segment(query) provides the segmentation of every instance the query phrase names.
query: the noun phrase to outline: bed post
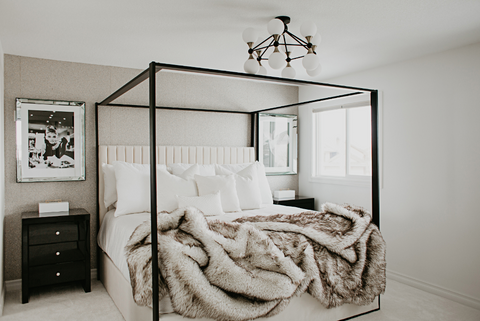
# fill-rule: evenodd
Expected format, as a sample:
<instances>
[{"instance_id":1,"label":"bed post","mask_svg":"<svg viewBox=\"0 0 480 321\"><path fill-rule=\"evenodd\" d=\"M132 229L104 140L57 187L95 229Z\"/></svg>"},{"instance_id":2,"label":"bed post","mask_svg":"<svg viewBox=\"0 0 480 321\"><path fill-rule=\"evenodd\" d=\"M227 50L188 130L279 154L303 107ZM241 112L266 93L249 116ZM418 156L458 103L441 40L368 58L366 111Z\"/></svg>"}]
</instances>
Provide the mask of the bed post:
<instances>
[{"instance_id":1,"label":"bed post","mask_svg":"<svg viewBox=\"0 0 480 321\"><path fill-rule=\"evenodd\" d=\"M256 160L258 161L260 160L259 149L259 139L260 135L259 130L259 114L257 111L255 114L255 130L256 134L255 139L255 148Z\"/></svg>"},{"instance_id":2,"label":"bed post","mask_svg":"<svg viewBox=\"0 0 480 321\"><path fill-rule=\"evenodd\" d=\"M152 300L153 320L155 321L159 320L159 298L158 287L159 283L158 276L158 250L157 227L157 220L156 177L156 66L155 62L151 62L149 66L149 114L150 136L150 185L151 217L151 237L152 259Z\"/></svg>"},{"instance_id":3,"label":"bed post","mask_svg":"<svg viewBox=\"0 0 480 321\"><path fill-rule=\"evenodd\" d=\"M372 217L373 223L377 225L380 229L380 201L379 178L379 158L378 147L378 91L374 90L370 92L371 110L371 117L372 153Z\"/></svg>"},{"instance_id":4,"label":"bed post","mask_svg":"<svg viewBox=\"0 0 480 321\"><path fill-rule=\"evenodd\" d=\"M96 199L96 233L98 233L100 225L100 220L99 215L100 217L99 194L99 175L101 175L99 172L99 147L98 124L98 116L99 108L98 103L95 103L95 128L96 150L95 148L96 156L95 155L96 162L96 184L97 188ZM101 250L97 243L97 261L96 263L97 267L97 271L100 271L99 266L100 264ZM100 273L97 273L97 280L100 280Z\"/></svg>"}]
</instances>

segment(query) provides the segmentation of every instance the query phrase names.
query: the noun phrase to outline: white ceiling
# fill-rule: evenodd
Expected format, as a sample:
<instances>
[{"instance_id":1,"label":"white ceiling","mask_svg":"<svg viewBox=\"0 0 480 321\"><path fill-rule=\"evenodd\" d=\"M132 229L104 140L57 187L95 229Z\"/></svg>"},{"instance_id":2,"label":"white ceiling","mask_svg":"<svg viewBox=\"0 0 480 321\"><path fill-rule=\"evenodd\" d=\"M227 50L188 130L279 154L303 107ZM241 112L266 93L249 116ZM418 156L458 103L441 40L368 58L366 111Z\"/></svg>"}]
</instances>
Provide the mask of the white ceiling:
<instances>
[{"instance_id":1,"label":"white ceiling","mask_svg":"<svg viewBox=\"0 0 480 321\"><path fill-rule=\"evenodd\" d=\"M248 56L247 46L242 39L242 31L248 27L255 27L264 38L268 36L266 26L269 20L279 15L291 16L290 31L300 36L299 28L303 21L311 20L316 23L323 40L317 51L323 68L322 74L314 79L305 74L299 60L293 64L298 78L312 80L323 80L342 75L457 47L480 41L480 0L315 0L293 1L239 0L134 0L0 0L0 41L5 53L9 54L67 61L146 69L150 61L243 72L243 65ZM269 74L277 76L279 72L275 73L267 67Z\"/></svg>"}]
</instances>

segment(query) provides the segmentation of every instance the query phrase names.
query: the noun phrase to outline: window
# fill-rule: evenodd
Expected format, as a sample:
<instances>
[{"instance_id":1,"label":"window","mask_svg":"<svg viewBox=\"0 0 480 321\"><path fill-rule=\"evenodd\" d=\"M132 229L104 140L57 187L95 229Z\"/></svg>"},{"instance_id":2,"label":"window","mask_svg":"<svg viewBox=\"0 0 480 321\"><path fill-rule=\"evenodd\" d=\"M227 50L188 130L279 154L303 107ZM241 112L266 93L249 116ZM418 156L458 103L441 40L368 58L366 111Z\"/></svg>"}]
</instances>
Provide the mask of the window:
<instances>
[{"instance_id":1,"label":"window","mask_svg":"<svg viewBox=\"0 0 480 321\"><path fill-rule=\"evenodd\" d=\"M362 106L362 107L321 110L323 109L314 110L314 131L315 135L314 144L314 176L321 178L343 178L360 179L372 176L371 149L371 125L370 106Z\"/></svg>"}]
</instances>

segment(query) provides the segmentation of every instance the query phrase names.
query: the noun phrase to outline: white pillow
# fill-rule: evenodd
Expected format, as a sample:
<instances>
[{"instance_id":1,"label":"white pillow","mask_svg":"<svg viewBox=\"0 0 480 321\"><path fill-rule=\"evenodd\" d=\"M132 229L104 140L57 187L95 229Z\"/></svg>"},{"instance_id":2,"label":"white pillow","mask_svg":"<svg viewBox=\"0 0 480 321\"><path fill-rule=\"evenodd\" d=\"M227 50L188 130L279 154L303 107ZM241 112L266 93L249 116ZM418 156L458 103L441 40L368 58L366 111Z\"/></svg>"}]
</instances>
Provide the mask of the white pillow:
<instances>
[{"instance_id":1,"label":"white pillow","mask_svg":"<svg viewBox=\"0 0 480 321\"><path fill-rule=\"evenodd\" d=\"M257 167L255 163L252 163L245 168L235 174L219 165L216 166L216 173L222 175L234 175L236 184L237 193L241 209L243 210L254 209L260 208L262 201L259 185L257 171Z\"/></svg>"},{"instance_id":2,"label":"white pillow","mask_svg":"<svg viewBox=\"0 0 480 321\"><path fill-rule=\"evenodd\" d=\"M116 206L115 216L144 212L150 211L150 164L138 164L115 161L113 165L116 183L116 191L115 195L116 201L115 208ZM166 171L166 165L157 164L157 171Z\"/></svg>"},{"instance_id":3,"label":"white pillow","mask_svg":"<svg viewBox=\"0 0 480 321\"><path fill-rule=\"evenodd\" d=\"M222 168L226 169L234 173L236 173L244 169L251 164L255 164L257 171L258 180L259 186L262 202L262 204L273 204L272 193L266 176L265 169L263 164L257 161L254 163L232 164L228 164L218 165ZM221 173L216 173L219 174Z\"/></svg>"},{"instance_id":4,"label":"white pillow","mask_svg":"<svg viewBox=\"0 0 480 321\"><path fill-rule=\"evenodd\" d=\"M177 195L178 208L189 206L193 206L202 211L205 216L213 216L225 214L223 210L221 201L220 192L216 192L218 193L209 194L201 196L192 197Z\"/></svg>"},{"instance_id":5,"label":"white pillow","mask_svg":"<svg viewBox=\"0 0 480 321\"><path fill-rule=\"evenodd\" d=\"M157 208L158 212L162 211L166 211L170 212L178 208L177 195L182 196L190 196L188 197L198 196L197 187L195 180L191 179L184 179L175 175L170 174L167 170L157 170Z\"/></svg>"},{"instance_id":6,"label":"white pillow","mask_svg":"<svg viewBox=\"0 0 480 321\"><path fill-rule=\"evenodd\" d=\"M222 207L224 212L236 212L241 210L237 193L235 179L233 175L227 175L205 176L195 175L195 179L198 188L199 196L220 192Z\"/></svg>"},{"instance_id":7,"label":"white pillow","mask_svg":"<svg viewBox=\"0 0 480 321\"><path fill-rule=\"evenodd\" d=\"M135 213L146 212L150 210L150 173L148 164L136 164L121 162L114 162L113 165L115 173L117 196L117 203L114 216L119 217L117 216Z\"/></svg>"},{"instance_id":8,"label":"white pillow","mask_svg":"<svg viewBox=\"0 0 480 321\"><path fill-rule=\"evenodd\" d=\"M117 197L116 184L115 173L113 165L104 163L102 163L102 169L104 177L104 204L106 208L107 208L112 205L117 201Z\"/></svg>"},{"instance_id":9,"label":"white pillow","mask_svg":"<svg viewBox=\"0 0 480 321\"><path fill-rule=\"evenodd\" d=\"M194 164L178 163L174 163L169 165L170 168L172 173L173 174L177 176L181 176L184 172L193 166ZM201 164L195 164L198 167L199 173L197 174L204 176L214 176L215 174L215 165L213 164L199 165Z\"/></svg>"}]
</instances>

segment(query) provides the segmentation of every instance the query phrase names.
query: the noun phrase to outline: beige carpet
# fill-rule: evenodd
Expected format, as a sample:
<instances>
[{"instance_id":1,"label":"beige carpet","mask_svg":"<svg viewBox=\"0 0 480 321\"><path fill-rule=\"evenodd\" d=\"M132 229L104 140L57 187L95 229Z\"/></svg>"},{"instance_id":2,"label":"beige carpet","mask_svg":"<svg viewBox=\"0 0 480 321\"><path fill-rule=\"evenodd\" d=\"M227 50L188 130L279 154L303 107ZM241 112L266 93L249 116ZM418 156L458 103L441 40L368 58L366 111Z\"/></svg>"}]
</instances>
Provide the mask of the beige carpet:
<instances>
[{"instance_id":1,"label":"beige carpet","mask_svg":"<svg viewBox=\"0 0 480 321\"><path fill-rule=\"evenodd\" d=\"M6 293L4 312L1 321L16 320L36 321L37 320L62 321L66 320L70 321L79 320L91 321L95 320L122 321L123 319L101 283L95 279L92 279L92 293L85 293L80 285L74 285L50 287L44 287L32 293L29 303L21 305L20 290L11 291ZM420 320L443 321L480 321L480 311L394 281L388 279L386 294L381 297L381 311L371 313L355 319L359 321Z\"/></svg>"}]
</instances>

